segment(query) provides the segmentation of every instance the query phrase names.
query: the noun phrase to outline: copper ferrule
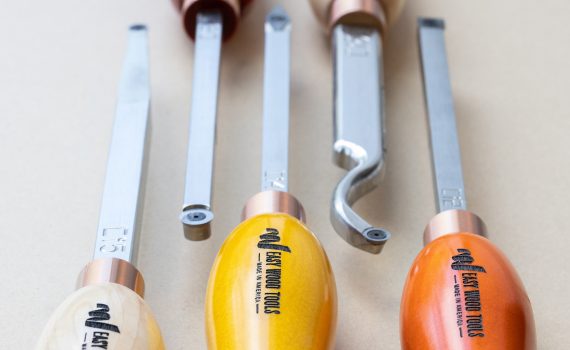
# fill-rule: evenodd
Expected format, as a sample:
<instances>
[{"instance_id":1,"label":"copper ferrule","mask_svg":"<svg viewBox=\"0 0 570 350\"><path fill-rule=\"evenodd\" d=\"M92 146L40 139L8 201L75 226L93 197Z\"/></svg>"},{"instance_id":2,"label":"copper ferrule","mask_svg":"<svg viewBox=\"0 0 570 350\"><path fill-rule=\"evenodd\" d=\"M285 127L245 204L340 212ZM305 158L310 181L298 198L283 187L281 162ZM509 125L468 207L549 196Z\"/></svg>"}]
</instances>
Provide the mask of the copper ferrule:
<instances>
[{"instance_id":1,"label":"copper ferrule","mask_svg":"<svg viewBox=\"0 0 570 350\"><path fill-rule=\"evenodd\" d=\"M242 221L261 214L276 213L284 213L294 217L304 223L305 221L305 214L304 209L299 201L293 196L286 192L276 191L265 191L256 194L247 201L242 212Z\"/></svg>"},{"instance_id":2,"label":"copper ferrule","mask_svg":"<svg viewBox=\"0 0 570 350\"><path fill-rule=\"evenodd\" d=\"M195 40L197 16L199 12L213 10L217 10L221 12L223 20L223 35L224 39L227 39L235 32L242 10L251 0L173 0L175 5L182 15L183 23L186 33L194 40Z\"/></svg>"},{"instance_id":3,"label":"copper ferrule","mask_svg":"<svg viewBox=\"0 0 570 350\"><path fill-rule=\"evenodd\" d=\"M334 0L331 5L329 19L327 24L330 31L336 24L358 25L376 27L380 32L384 32L387 26L385 12L378 0Z\"/></svg>"},{"instance_id":4,"label":"copper ferrule","mask_svg":"<svg viewBox=\"0 0 570 350\"><path fill-rule=\"evenodd\" d=\"M122 285L132 290L142 297L144 296L144 281L140 272L131 264L121 259L113 258L105 258L103 259L98 259L91 262L83 269L79 276L77 283L78 288L84 287L90 285L94 285L104 283L114 283Z\"/></svg>"},{"instance_id":5,"label":"copper ferrule","mask_svg":"<svg viewBox=\"0 0 570 350\"><path fill-rule=\"evenodd\" d=\"M425 245L444 235L459 233L470 233L486 237L487 233L486 227L483 221L476 215L468 211L462 210L448 210L438 214L430 220L424 231L424 245Z\"/></svg>"},{"instance_id":6,"label":"copper ferrule","mask_svg":"<svg viewBox=\"0 0 570 350\"><path fill-rule=\"evenodd\" d=\"M311 0L312 7L317 16L330 32L335 25L341 23L346 24L367 25L371 25L378 28L382 33L386 32L387 27L393 23L401 11L405 0Z\"/></svg>"}]
</instances>

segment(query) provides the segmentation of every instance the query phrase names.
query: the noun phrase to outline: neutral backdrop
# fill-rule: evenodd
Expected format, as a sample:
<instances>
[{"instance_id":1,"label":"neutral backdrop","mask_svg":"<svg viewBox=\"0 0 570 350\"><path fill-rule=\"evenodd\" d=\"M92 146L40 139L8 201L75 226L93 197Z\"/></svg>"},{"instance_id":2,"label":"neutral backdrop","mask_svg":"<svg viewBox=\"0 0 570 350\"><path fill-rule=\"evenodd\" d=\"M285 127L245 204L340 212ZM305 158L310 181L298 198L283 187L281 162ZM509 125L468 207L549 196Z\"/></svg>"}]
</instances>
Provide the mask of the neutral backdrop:
<instances>
[{"instance_id":1,"label":"neutral backdrop","mask_svg":"<svg viewBox=\"0 0 570 350\"><path fill-rule=\"evenodd\" d=\"M73 291L76 276L92 255L114 113L117 86L125 50L127 29L132 22L144 22L150 27L152 98L152 136L139 264L147 283L146 298L159 321L168 349L205 349L204 296L210 266L225 237L239 221L242 204L259 189L263 53L263 15L280 1L258 0L245 15L236 36L223 47L214 202L216 217L212 239L198 243L184 240L177 217L182 204L194 44L184 35L178 15L168 0L83 1L57 0L53 1L3 1L0 17L0 229L1 240L0 269L2 278L0 332L3 349L31 349L53 310ZM312 14L307 1L281 1L293 19L290 172L290 190L305 204L310 228L319 236L331 260L340 294L336 349L399 349L399 302L407 270L422 246L423 227L435 213L428 136L417 50L416 17L437 16L447 20L446 36L469 207L487 222L492 240L509 255L525 283L535 311L539 350L569 349L570 272L568 268L570 192L570 111L568 83L570 79L570 3L566 0L477 0L410 0L385 42L386 121L388 154L386 175L380 187L357 203L357 210L373 223L390 229L394 235L381 255L369 255L346 244L333 230L328 219L330 192L344 172L331 162L332 120L330 44Z\"/></svg>"}]
</instances>

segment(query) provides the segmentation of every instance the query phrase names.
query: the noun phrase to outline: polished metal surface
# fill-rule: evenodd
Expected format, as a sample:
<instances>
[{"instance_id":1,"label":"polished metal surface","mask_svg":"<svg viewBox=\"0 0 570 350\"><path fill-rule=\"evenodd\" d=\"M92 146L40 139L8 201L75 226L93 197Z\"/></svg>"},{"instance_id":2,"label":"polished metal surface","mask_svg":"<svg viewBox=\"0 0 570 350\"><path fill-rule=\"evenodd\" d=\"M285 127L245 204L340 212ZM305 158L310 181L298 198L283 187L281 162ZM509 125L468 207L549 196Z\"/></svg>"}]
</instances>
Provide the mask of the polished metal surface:
<instances>
[{"instance_id":1,"label":"polished metal surface","mask_svg":"<svg viewBox=\"0 0 570 350\"><path fill-rule=\"evenodd\" d=\"M442 19L419 19L419 38L425 97L428 114L432 154L433 172L437 202L438 212L454 209L466 209L466 200L462 173L460 149L457 133L456 122L445 47L444 34L444 23Z\"/></svg>"},{"instance_id":2,"label":"polished metal surface","mask_svg":"<svg viewBox=\"0 0 570 350\"><path fill-rule=\"evenodd\" d=\"M81 272L77 281L77 289L87 286L92 285L111 283L119 284L128 288L137 293L140 297L144 297L145 285L142 274L131 264L122 259L112 258L95 259L88 264L87 264Z\"/></svg>"},{"instance_id":3,"label":"polished metal surface","mask_svg":"<svg viewBox=\"0 0 570 350\"><path fill-rule=\"evenodd\" d=\"M267 16L265 23L265 50L263 115L262 158L262 191L273 190L287 192L288 188L289 104L290 92L290 41L291 27L289 18L284 10L280 7L276 7Z\"/></svg>"},{"instance_id":4,"label":"polished metal surface","mask_svg":"<svg viewBox=\"0 0 570 350\"><path fill-rule=\"evenodd\" d=\"M189 140L183 211L180 216L186 238L192 240L204 240L210 236L210 224L214 217L212 210L212 192L217 110L220 60L222 36L222 18L220 12L216 11L203 12L198 15L196 32L195 55L192 86L193 86L191 106Z\"/></svg>"},{"instance_id":5,"label":"polished metal surface","mask_svg":"<svg viewBox=\"0 0 570 350\"><path fill-rule=\"evenodd\" d=\"M430 220L424 231L423 241L425 245L445 235L460 233L469 233L486 237L487 235L487 231L486 226L482 219L473 213L465 210L451 209L438 214Z\"/></svg>"},{"instance_id":6,"label":"polished metal surface","mask_svg":"<svg viewBox=\"0 0 570 350\"><path fill-rule=\"evenodd\" d=\"M147 138L150 102L149 65L147 31L144 25L135 25L130 28L128 48L119 88L117 107L109 155L94 256L94 259L107 258L118 258L134 264L136 259L138 243L140 215L142 204L142 192L145 164L145 149Z\"/></svg>"},{"instance_id":7,"label":"polished metal surface","mask_svg":"<svg viewBox=\"0 0 570 350\"><path fill-rule=\"evenodd\" d=\"M383 83L381 39L378 31L371 27L343 25L337 25L333 31L334 83L334 159L337 165L349 171L341 180L334 191L331 208L331 220L336 231L348 242L354 246L371 253L379 253L385 243L390 237L390 233L384 229L371 226L350 207L353 203L376 186L384 163L383 124Z\"/></svg>"},{"instance_id":8,"label":"polished metal surface","mask_svg":"<svg viewBox=\"0 0 570 350\"><path fill-rule=\"evenodd\" d=\"M299 220L304 223L306 222L306 217L304 209L301 203L292 195L286 192L269 190L255 194L247 201L242 211L242 220L245 220L261 214L271 214L280 213L287 214L298 219Z\"/></svg>"},{"instance_id":9,"label":"polished metal surface","mask_svg":"<svg viewBox=\"0 0 570 350\"><path fill-rule=\"evenodd\" d=\"M145 166L145 153L150 105L150 96L147 30L144 25L134 25L129 30L129 42L120 83L115 118L103 193L103 197L95 247L94 259L107 258L118 258L134 264L136 259L139 233L140 211L142 204L142 189Z\"/></svg>"}]
</instances>

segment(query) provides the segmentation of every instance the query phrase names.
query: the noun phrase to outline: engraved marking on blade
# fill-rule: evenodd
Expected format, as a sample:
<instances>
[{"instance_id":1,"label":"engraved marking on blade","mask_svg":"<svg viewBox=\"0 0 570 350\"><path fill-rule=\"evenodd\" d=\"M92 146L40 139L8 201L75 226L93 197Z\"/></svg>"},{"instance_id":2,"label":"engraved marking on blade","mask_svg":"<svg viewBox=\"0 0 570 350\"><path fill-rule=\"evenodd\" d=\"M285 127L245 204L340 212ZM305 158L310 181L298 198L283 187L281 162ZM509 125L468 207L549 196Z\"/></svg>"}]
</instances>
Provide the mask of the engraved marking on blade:
<instances>
[{"instance_id":1,"label":"engraved marking on blade","mask_svg":"<svg viewBox=\"0 0 570 350\"><path fill-rule=\"evenodd\" d=\"M222 30L221 26L219 25L205 25L203 26L197 26L197 34L196 32L197 37L205 39L216 38L221 36ZM213 24L214 22L210 20L210 18L206 16L198 18L201 23Z\"/></svg>"},{"instance_id":2,"label":"engraved marking on blade","mask_svg":"<svg viewBox=\"0 0 570 350\"><path fill-rule=\"evenodd\" d=\"M354 30L349 33L345 33L344 39L345 38L347 54L354 57L365 57L371 54L371 39L368 31L358 31Z\"/></svg>"},{"instance_id":3,"label":"engraved marking on blade","mask_svg":"<svg viewBox=\"0 0 570 350\"><path fill-rule=\"evenodd\" d=\"M99 248L100 251L104 253L113 253L119 251L124 252L128 244L127 228L118 227L118 228L107 228L103 229L102 236L102 244Z\"/></svg>"},{"instance_id":4,"label":"engraved marking on blade","mask_svg":"<svg viewBox=\"0 0 570 350\"><path fill-rule=\"evenodd\" d=\"M287 175L285 171L277 172L266 171L264 174L265 179L264 183L266 183L268 179L269 180L271 181L271 186L274 188L278 189L285 190L286 186L286 181Z\"/></svg>"},{"instance_id":5,"label":"engraved marking on blade","mask_svg":"<svg viewBox=\"0 0 570 350\"><path fill-rule=\"evenodd\" d=\"M465 198L462 189L442 189L441 192L442 201L445 208L455 208L462 209L465 205Z\"/></svg>"}]
</instances>

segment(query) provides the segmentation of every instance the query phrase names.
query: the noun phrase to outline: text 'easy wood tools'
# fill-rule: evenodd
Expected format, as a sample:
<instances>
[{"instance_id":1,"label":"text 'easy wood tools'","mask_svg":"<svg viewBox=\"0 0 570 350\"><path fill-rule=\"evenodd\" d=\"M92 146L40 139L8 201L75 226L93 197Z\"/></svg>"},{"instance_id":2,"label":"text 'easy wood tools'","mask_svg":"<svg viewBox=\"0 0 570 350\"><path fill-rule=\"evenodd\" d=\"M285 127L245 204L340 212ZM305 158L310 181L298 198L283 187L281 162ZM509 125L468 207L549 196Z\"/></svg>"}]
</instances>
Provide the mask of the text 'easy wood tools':
<instances>
[{"instance_id":1,"label":"text 'easy wood tools'","mask_svg":"<svg viewBox=\"0 0 570 350\"><path fill-rule=\"evenodd\" d=\"M299 201L287 192L290 68L290 20L282 8L276 8L267 16L265 26L265 51L263 127L262 192L256 194L248 201L243 211L243 221L228 237L221 248L212 268L208 285L206 301L206 324L209 350L242 350L261 349L284 350L289 349L328 350L334 347L336 320L336 286L328 259L320 243L304 224L304 211Z\"/></svg>"},{"instance_id":2,"label":"text 'easy wood tools'","mask_svg":"<svg viewBox=\"0 0 570 350\"><path fill-rule=\"evenodd\" d=\"M536 340L533 315L529 299L523 285L514 268L505 255L487 239L485 225L479 217L467 210L461 164L460 151L444 41L444 21L436 19L419 19L419 38L426 104L428 115L436 196L439 214L432 218L424 232L424 248L418 255L409 272L402 298L401 309L401 341L403 350L485 350L490 349L513 350L536 350Z\"/></svg>"}]
</instances>

